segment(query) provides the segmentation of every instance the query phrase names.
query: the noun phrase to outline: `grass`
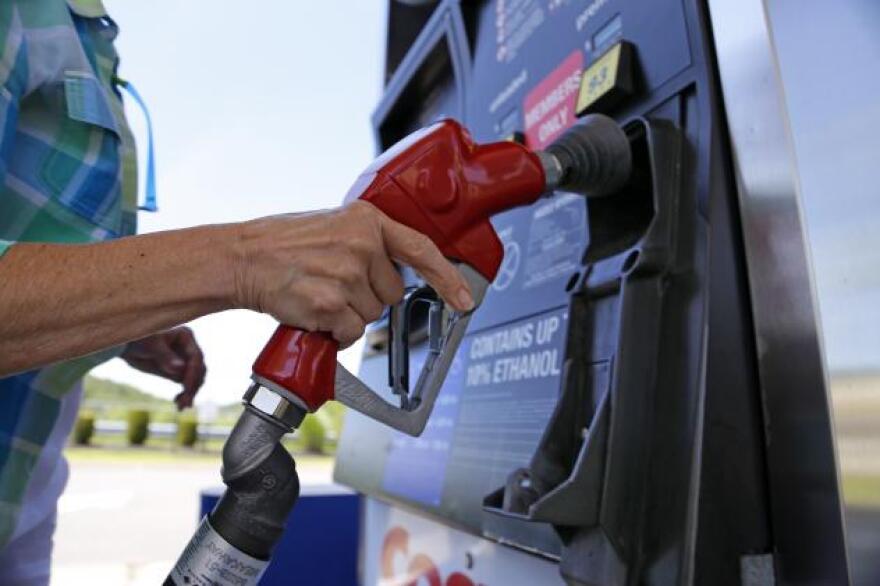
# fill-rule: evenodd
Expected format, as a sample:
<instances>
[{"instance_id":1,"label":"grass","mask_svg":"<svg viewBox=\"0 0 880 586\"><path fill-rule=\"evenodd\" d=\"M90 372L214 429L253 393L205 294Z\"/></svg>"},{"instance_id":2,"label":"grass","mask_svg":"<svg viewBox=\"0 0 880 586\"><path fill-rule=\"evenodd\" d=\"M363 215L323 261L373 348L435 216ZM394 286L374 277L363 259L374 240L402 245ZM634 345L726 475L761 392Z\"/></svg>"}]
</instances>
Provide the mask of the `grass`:
<instances>
[{"instance_id":1,"label":"grass","mask_svg":"<svg viewBox=\"0 0 880 586\"><path fill-rule=\"evenodd\" d=\"M874 508L880 508L880 476L872 475L845 474L842 479L842 486L844 498L847 505L853 505Z\"/></svg>"},{"instance_id":2,"label":"grass","mask_svg":"<svg viewBox=\"0 0 880 586\"><path fill-rule=\"evenodd\" d=\"M221 438L199 439L194 448L190 449L180 447L176 445L174 436L149 436L144 447L139 449L153 450L158 449L166 450L195 451L219 453L222 449L223 444L225 440ZM92 437L91 444L84 449L115 448L129 448L125 434L96 434ZM79 449L79 445L73 448Z\"/></svg>"},{"instance_id":3,"label":"grass","mask_svg":"<svg viewBox=\"0 0 880 586\"><path fill-rule=\"evenodd\" d=\"M220 466L220 454L189 449L167 450L144 448L106 448L80 447L67 447L65 453L69 461L74 465L81 463L121 465L141 464L146 465L170 465L193 466L193 465ZM300 471L308 467L332 467L335 458L330 455L296 454L297 466Z\"/></svg>"},{"instance_id":4,"label":"grass","mask_svg":"<svg viewBox=\"0 0 880 586\"><path fill-rule=\"evenodd\" d=\"M149 437L144 446L134 447L128 445L124 434L94 434L90 446L69 445L65 450L65 454L71 462L166 463L193 463L198 462L219 463L223 445L225 440L221 438L199 439L193 448L178 447L173 437ZM284 446L300 460L333 461L333 454L309 454L303 449L301 440L290 437L282 441Z\"/></svg>"},{"instance_id":5,"label":"grass","mask_svg":"<svg viewBox=\"0 0 880 586\"><path fill-rule=\"evenodd\" d=\"M138 448L121 447L117 448L105 448L70 446L65 450L65 454L71 463L85 462L96 463L117 463L121 464L144 463L170 463L191 464L200 462L219 465L220 459L220 452L205 452L191 449L169 450L157 449L148 447Z\"/></svg>"},{"instance_id":6,"label":"grass","mask_svg":"<svg viewBox=\"0 0 880 586\"><path fill-rule=\"evenodd\" d=\"M203 451L198 449L180 448L172 449L149 446L142 447L116 446L118 447L68 446L64 452L70 462L125 464L180 464L184 465L201 464L220 465L220 451ZM296 456L297 466L320 465L331 465L335 459L333 455L321 454L309 454L291 450Z\"/></svg>"}]
</instances>

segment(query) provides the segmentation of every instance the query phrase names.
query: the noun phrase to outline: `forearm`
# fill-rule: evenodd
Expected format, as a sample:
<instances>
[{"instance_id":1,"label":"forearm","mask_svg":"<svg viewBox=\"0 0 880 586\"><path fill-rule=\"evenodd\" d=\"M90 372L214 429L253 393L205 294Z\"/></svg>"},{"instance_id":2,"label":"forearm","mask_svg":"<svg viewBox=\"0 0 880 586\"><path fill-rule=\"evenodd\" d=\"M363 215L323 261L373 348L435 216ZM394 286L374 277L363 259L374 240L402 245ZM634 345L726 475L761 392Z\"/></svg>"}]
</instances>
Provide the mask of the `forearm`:
<instances>
[{"instance_id":1,"label":"forearm","mask_svg":"<svg viewBox=\"0 0 880 586\"><path fill-rule=\"evenodd\" d=\"M366 324L379 318L384 307L400 301L404 285L392 259L413 266L457 311L469 311L474 305L464 279L429 238L390 219L368 203L356 202L338 209L299 215L282 215L236 224L207 226L122 239L105 243L74 245L16 243L0 259L0 376L90 353L154 333L207 314L235 307L271 314L278 321L294 327L328 332L344 345L360 337Z\"/></svg>"},{"instance_id":2,"label":"forearm","mask_svg":"<svg viewBox=\"0 0 880 586\"><path fill-rule=\"evenodd\" d=\"M83 355L136 339L207 314L230 308L234 305L238 231L236 225L220 225L165 232L100 243L77 245L22 243L14 245L0 260L0 375L13 373L67 358Z\"/></svg>"}]
</instances>

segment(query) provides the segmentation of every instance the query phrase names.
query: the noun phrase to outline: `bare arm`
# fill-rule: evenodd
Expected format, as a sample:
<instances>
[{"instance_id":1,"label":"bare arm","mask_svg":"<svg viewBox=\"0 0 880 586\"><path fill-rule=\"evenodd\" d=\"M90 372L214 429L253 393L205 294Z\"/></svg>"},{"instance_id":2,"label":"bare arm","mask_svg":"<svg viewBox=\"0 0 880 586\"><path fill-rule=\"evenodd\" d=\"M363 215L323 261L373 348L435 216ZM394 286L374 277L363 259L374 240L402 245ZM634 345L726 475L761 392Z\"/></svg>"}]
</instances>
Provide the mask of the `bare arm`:
<instances>
[{"instance_id":1,"label":"bare arm","mask_svg":"<svg viewBox=\"0 0 880 586\"><path fill-rule=\"evenodd\" d=\"M384 306L399 300L403 286L390 260L405 262L420 271L445 299L458 309L471 308L466 283L427 238L391 220L370 205L359 202L330 212L274 217L238 224L207 226L120 239L111 242L77 245L16 243L0 260L0 376L82 355L136 339L207 314L233 308L247 308L271 314L279 321L308 329L329 331L344 345L360 336L366 324L378 318Z\"/></svg>"},{"instance_id":2,"label":"bare arm","mask_svg":"<svg viewBox=\"0 0 880 586\"><path fill-rule=\"evenodd\" d=\"M12 247L0 261L0 373L9 373L92 352L142 337L205 314L229 308L233 297L233 280L229 271L234 253L234 225L202 227L128 238L102 243L79 245L20 243Z\"/></svg>"}]
</instances>

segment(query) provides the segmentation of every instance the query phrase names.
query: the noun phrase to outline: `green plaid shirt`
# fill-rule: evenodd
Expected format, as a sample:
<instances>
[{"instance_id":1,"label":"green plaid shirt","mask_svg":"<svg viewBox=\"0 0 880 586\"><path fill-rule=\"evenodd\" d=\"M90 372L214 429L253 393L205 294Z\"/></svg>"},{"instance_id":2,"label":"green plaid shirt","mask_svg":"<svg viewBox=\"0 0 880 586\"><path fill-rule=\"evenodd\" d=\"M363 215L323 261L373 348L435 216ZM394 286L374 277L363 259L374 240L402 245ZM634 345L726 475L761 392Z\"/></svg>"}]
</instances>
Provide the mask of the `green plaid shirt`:
<instances>
[{"instance_id":1,"label":"green plaid shirt","mask_svg":"<svg viewBox=\"0 0 880 586\"><path fill-rule=\"evenodd\" d=\"M83 243L133 234L136 228L137 188L135 143L125 120L121 96L116 86L118 59L113 42L119 31L98 0L0 0L0 229L0 256L16 242L48 242ZM8 541L15 528L32 473L58 419L62 399L91 368L118 352L109 351L0 380L0 546Z\"/></svg>"}]
</instances>

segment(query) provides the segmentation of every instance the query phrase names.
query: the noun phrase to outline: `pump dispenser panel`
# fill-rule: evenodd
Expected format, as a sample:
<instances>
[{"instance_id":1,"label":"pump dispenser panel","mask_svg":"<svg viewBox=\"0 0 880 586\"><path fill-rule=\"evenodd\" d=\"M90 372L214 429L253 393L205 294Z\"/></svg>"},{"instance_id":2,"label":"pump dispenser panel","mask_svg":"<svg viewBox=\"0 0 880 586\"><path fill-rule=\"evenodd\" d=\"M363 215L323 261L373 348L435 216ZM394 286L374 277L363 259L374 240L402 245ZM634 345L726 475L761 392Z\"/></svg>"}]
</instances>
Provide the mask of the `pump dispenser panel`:
<instances>
[{"instance_id":1,"label":"pump dispenser panel","mask_svg":"<svg viewBox=\"0 0 880 586\"><path fill-rule=\"evenodd\" d=\"M445 116L461 120L478 143L513 138L542 150L584 114L596 112L613 117L624 127L633 149L633 177L618 192L590 198L563 192L492 219L504 247L504 262L459 349L424 433L415 439L348 412L337 452L336 480L375 498L522 552L555 561L568 584L668 584L696 575L693 583L738 584L741 554L770 551L759 391L754 374L754 346L748 330L748 294L734 231L738 221L708 54L706 15L696 0L550 0L438 2L428 18L424 4L417 19L404 18L414 7L390 1L388 81L373 118L378 153L415 129ZM370 326L359 376L376 390L387 385L387 319ZM425 357L427 315L410 318L410 370L416 373ZM717 465L721 453L737 473L722 486ZM417 275L404 271L406 282L418 285ZM729 421L715 427L720 412Z\"/></svg>"}]
</instances>

